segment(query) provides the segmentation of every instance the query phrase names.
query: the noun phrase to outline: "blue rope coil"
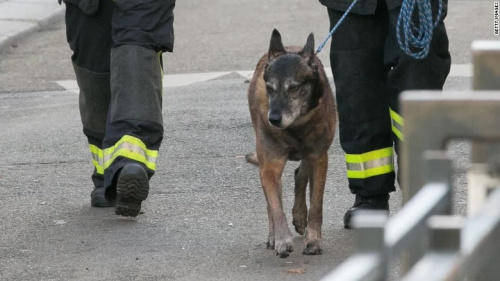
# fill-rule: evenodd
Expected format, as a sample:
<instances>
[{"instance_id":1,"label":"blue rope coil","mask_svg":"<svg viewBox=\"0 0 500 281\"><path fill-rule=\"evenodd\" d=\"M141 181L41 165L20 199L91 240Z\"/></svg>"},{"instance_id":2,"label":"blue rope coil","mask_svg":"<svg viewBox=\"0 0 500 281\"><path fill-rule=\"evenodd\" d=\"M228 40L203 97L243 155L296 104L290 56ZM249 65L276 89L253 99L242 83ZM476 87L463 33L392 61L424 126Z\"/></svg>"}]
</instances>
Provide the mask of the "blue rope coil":
<instances>
[{"instance_id":1,"label":"blue rope coil","mask_svg":"<svg viewBox=\"0 0 500 281\"><path fill-rule=\"evenodd\" d=\"M433 22L432 15L431 0L404 0L401 9L399 17L397 22L396 31L398 43L401 50L408 55L416 59L424 59L428 55L433 33L433 29L437 26L441 18L442 12L442 0L439 0L439 7L436 19ZM316 49L316 54L320 52L358 1L359 0L354 0L330 32L326 38ZM418 12L418 26L413 22L414 12ZM402 33L405 38L400 38ZM403 26L403 31L401 31L401 26ZM411 51L416 49L418 51Z\"/></svg>"},{"instance_id":2,"label":"blue rope coil","mask_svg":"<svg viewBox=\"0 0 500 281\"><path fill-rule=\"evenodd\" d=\"M401 50L408 55L416 59L423 59L427 57L432 39L433 31L440 21L442 13L442 0L438 0L439 4L438 13L434 22L432 16L431 0L404 0L401 9L396 28L397 38ZM416 11L418 18L418 26L413 22L414 14ZM404 38L400 38L403 34Z\"/></svg>"}]
</instances>

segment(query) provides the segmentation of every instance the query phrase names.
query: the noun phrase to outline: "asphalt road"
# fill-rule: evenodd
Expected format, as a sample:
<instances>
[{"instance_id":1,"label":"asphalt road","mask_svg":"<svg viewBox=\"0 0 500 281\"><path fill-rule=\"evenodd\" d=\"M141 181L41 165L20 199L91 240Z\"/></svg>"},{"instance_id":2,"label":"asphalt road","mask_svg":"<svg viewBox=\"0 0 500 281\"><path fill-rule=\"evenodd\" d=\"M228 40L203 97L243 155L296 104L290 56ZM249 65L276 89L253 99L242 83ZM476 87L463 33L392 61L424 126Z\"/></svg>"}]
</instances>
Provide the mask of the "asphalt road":
<instances>
[{"instance_id":1,"label":"asphalt road","mask_svg":"<svg viewBox=\"0 0 500 281\"><path fill-rule=\"evenodd\" d=\"M58 81L74 80L63 24L59 22L5 50L0 53L0 210L0 280L319 280L349 255L352 247L352 232L342 229L342 216L352 203L353 197L346 188L345 169L342 152L337 138L330 151L330 162L325 199L323 237L324 254L320 256L305 256L301 254L302 238L295 234L293 254L287 259L280 259L264 248L267 235L267 218L264 199L256 169L245 162L241 155L253 150L254 140L246 100L246 77L230 72L252 70L259 57L266 51L272 28L279 28L286 45L303 45L308 34L313 31L319 43L329 28L326 11L319 3L295 0L279 1L275 0L239 1L224 0L204 1L178 0L175 19L176 39L175 53L165 56L167 77L180 78L174 74L228 71L228 75L215 75L215 79L166 88L164 99L165 140L161 149L157 173L153 179L150 196L143 206L144 214L135 219L116 217L111 209L90 208L89 197L91 189L90 173L92 166L86 142L81 131L76 94L62 86ZM493 4L489 1L450 1L447 23L454 66L470 64L470 43L476 39L497 39L493 34ZM464 215L466 198L464 170L468 160L469 143L460 141L450 144L456 167L455 214ZM297 163L289 163L284 176L284 203L289 220L293 193L292 175ZM470 76L457 74L449 77L445 90L464 90L470 88ZM391 200L392 215L400 209L402 195L396 191ZM319 54L325 65L329 65L327 47ZM304 274L292 273L291 269L304 269Z\"/></svg>"}]
</instances>

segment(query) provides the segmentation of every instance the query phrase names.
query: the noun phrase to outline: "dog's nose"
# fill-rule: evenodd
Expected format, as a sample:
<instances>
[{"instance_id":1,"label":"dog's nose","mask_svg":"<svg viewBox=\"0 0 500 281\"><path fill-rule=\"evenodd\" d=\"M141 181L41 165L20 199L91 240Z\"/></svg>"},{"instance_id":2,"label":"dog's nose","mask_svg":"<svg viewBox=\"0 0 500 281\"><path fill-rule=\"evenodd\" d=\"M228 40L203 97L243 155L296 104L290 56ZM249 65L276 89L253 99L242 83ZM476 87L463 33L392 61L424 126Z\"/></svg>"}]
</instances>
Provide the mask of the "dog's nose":
<instances>
[{"instance_id":1,"label":"dog's nose","mask_svg":"<svg viewBox=\"0 0 500 281\"><path fill-rule=\"evenodd\" d=\"M280 114L271 112L269 115L268 119L270 123L274 126L279 127L279 124L280 126L282 120L282 116Z\"/></svg>"}]
</instances>

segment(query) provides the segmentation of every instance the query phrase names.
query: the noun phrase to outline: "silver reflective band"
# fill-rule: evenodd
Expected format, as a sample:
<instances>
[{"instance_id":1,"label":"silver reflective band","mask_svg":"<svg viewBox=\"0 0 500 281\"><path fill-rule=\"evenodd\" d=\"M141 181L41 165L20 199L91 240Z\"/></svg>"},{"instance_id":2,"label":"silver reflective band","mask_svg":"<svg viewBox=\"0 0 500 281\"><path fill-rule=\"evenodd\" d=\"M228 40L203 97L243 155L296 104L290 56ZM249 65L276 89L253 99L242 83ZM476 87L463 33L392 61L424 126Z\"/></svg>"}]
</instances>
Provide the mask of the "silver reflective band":
<instances>
[{"instance_id":1,"label":"silver reflective band","mask_svg":"<svg viewBox=\"0 0 500 281\"><path fill-rule=\"evenodd\" d=\"M113 150L108 155L106 152L103 158L105 168L109 167L112 161L118 156L124 156L128 158L135 158L133 157L128 157L130 153L135 154L135 156L140 155L145 160L144 165L145 163L148 167L152 165L155 166L157 158L153 156L147 154L145 150L141 147L127 142L124 142L113 148ZM123 155L122 151L126 151L125 155Z\"/></svg>"},{"instance_id":2,"label":"silver reflective band","mask_svg":"<svg viewBox=\"0 0 500 281\"><path fill-rule=\"evenodd\" d=\"M381 167L387 165L392 165L393 163L393 157L391 156L387 156L389 157L385 157L368 161L361 163L346 163L347 167L348 170L355 171L364 171L370 169Z\"/></svg>"}]
</instances>

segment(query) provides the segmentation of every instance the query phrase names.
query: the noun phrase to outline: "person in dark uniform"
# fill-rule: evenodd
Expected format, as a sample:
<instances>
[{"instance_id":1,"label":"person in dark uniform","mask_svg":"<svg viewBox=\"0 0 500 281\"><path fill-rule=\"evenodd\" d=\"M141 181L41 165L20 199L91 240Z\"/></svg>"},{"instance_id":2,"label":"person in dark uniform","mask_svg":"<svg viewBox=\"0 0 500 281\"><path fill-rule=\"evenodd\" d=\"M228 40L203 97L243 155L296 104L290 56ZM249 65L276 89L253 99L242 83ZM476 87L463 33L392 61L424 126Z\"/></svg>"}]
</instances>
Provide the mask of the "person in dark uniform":
<instances>
[{"instance_id":1,"label":"person in dark uniform","mask_svg":"<svg viewBox=\"0 0 500 281\"><path fill-rule=\"evenodd\" d=\"M399 47L396 35L396 27L403 0L359 0L334 34L331 41L330 60L335 85L339 119L339 133L341 146L345 153L349 188L356 198L353 207L348 210L344 217L344 228L350 228L353 214L362 209L389 210L389 193L395 191L394 148L397 152L398 142L404 141L403 128L405 120L399 115L398 100L399 95L403 90L442 89L450 69L451 63L446 30L443 22L447 9L447 0L443 0L442 15L437 26L434 30L428 55L423 59L415 59L403 52ZM331 29L336 24L351 4L353 0L319 0L323 5L327 7ZM439 5L437 0L432 0L433 19L436 19Z\"/></svg>"},{"instance_id":2,"label":"person in dark uniform","mask_svg":"<svg viewBox=\"0 0 500 281\"><path fill-rule=\"evenodd\" d=\"M117 215L136 217L139 213L142 201L147 198L149 191L149 181L155 172L158 153L163 137L162 104L162 84L163 72L162 53L173 51L174 33L173 28L175 0L64 0L66 11L65 15L67 40L73 53L71 58L80 92L79 97L79 106L84 133L88 140L94 166L92 177L94 188L91 194L91 205L95 207L114 207Z\"/></svg>"}]
</instances>

